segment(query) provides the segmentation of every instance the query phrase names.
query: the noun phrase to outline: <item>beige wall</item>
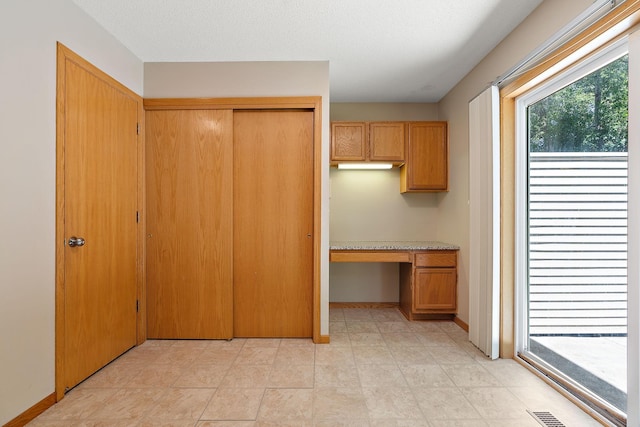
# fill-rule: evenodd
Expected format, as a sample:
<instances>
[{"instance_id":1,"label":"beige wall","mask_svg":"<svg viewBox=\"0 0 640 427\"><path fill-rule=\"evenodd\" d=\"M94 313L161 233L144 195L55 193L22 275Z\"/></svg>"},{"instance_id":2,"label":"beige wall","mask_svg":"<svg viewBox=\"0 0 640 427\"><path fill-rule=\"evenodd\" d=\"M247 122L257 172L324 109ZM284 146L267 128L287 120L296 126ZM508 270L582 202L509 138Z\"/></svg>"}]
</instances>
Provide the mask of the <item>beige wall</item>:
<instances>
[{"instance_id":1,"label":"beige wall","mask_svg":"<svg viewBox=\"0 0 640 427\"><path fill-rule=\"evenodd\" d=\"M0 39L2 43L0 58L0 145L0 331L0 425L4 424L47 396L54 392L54 317L55 160L56 40L61 42L136 92L142 94L143 67L140 61L69 0L11 0L0 2Z\"/></svg>"},{"instance_id":2,"label":"beige wall","mask_svg":"<svg viewBox=\"0 0 640 427\"><path fill-rule=\"evenodd\" d=\"M144 98L181 97L256 97L279 96L322 96L322 198L321 275L321 334L328 335L329 270L328 254L329 250L329 132L329 63L325 61L302 62L293 62L173 63L146 63L144 67Z\"/></svg>"},{"instance_id":3,"label":"beige wall","mask_svg":"<svg viewBox=\"0 0 640 427\"><path fill-rule=\"evenodd\" d=\"M483 90L493 81L517 63L571 21L592 4L592 0L546 0L536 9L439 102L440 119L448 121L450 133L450 193L440 199L438 216L447 220L439 220L437 239L454 242L461 246L459 269L459 318L468 323L469 287L469 250L468 169L468 102Z\"/></svg>"},{"instance_id":4,"label":"beige wall","mask_svg":"<svg viewBox=\"0 0 640 427\"><path fill-rule=\"evenodd\" d=\"M426 193L400 194L400 178L398 168L388 171L361 171L339 170L332 168L330 172L331 186L330 225L330 237L331 241L361 240L435 240L438 226L438 195ZM398 302L398 265L394 263L330 263L330 302ZM436 104L402 103L331 103L331 120L362 120L366 121L403 120L438 120L438 109Z\"/></svg>"}]
</instances>

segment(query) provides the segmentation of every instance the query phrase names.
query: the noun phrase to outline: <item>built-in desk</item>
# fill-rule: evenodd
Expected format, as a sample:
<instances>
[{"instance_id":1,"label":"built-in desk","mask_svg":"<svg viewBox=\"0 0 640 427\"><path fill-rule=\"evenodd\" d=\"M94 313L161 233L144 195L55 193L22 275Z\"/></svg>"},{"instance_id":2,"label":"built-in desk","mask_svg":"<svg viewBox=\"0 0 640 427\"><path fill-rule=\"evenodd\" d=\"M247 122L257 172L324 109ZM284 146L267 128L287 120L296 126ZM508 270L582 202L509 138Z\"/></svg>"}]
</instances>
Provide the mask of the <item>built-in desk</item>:
<instances>
[{"instance_id":1,"label":"built-in desk","mask_svg":"<svg viewBox=\"0 0 640 427\"><path fill-rule=\"evenodd\" d=\"M458 246L436 241L351 241L349 242L331 242L330 247L330 262L392 262L399 263L399 307L402 313L410 320L432 318L453 318L457 311L457 258Z\"/></svg>"}]
</instances>

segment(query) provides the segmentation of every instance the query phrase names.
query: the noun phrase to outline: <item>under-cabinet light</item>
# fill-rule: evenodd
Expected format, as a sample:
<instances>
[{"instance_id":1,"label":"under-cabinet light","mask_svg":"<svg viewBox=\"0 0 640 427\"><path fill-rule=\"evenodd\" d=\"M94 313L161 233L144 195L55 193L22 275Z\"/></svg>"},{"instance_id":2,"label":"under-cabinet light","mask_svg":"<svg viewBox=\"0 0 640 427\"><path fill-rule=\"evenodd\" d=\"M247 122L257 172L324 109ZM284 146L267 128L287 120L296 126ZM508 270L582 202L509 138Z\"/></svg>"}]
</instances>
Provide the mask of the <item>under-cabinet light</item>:
<instances>
[{"instance_id":1,"label":"under-cabinet light","mask_svg":"<svg viewBox=\"0 0 640 427\"><path fill-rule=\"evenodd\" d=\"M338 169L360 169L364 170L379 169L390 169L394 166L390 163L338 163Z\"/></svg>"}]
</instances>

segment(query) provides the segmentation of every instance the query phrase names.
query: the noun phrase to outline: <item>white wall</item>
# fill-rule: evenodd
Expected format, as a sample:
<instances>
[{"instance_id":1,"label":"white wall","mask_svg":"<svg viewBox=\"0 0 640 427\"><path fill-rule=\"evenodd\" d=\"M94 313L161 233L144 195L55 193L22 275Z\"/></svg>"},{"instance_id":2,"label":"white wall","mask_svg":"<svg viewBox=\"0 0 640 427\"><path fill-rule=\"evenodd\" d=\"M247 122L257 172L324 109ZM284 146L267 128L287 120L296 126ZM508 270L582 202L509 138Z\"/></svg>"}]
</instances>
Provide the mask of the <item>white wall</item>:
<instances>
[{"instance_id":1,"label":"white wall","mask_svg":"<svg viewBox=\"0 0 640 427\"><path fill-rule=\"evenodd\" d=\"M142 94L143 64L69 0L3 0L0 4L0 124L0 277L0 425L4 424L47 396L54 392L54 356L55 182L56 40L61 42L136 92Z\"/></svg>"},{"instance_id":2,"label":"white wall","mask_svg":"<svg viewBox=\"0 0 640 427\"><path fill-rule=\"evenodd\" d=\"M376 171L362 171L340 170L332 168L331 172L330 241L361 240L367 241L378 240L436 240L438 225L438 195L431 193L421 193L401 194L399 169ZM398 302L398 263L330 263L330 302ZM331 121L403 121L438 120L437 104L401 103L332 103L331 108Z\"/></svg>"},{"instance_id":3,"label":"white wall","mask_svg":"<svg viewBox=\"0 0 640 427\"><path fill-rule=\"evenodd\" d=\"M189 63L146 63L144 67L144 98L183 97L221 97L322 96L322 190L321 201L322 205L321 222L322 231L321 244L321 335L329 335L329 317L328 311L329 291L328 253L329 249L329 69L329 63L325 61L312 61L308 62L275 62Z\"/></svg>"},{"instance_id":4,"label":"white wall","mask_svg":"<svg viewBox=\"0 0 640 427\"><path fill-rule=\"evenodd\" d=\"M439 113L442 120L448 121L450 133L450 193L440 199L438 215L446 220L440 220L437 237L439 240L455 242L461 246L459 262L458 298L459 316L463 321L468 322L469 284L469 249L468 164L469 160L468 117L468 103L492 82L571 21L592 4L593 0L546 0L536 9L439 102Z\"/></svg>"}]
</instances>

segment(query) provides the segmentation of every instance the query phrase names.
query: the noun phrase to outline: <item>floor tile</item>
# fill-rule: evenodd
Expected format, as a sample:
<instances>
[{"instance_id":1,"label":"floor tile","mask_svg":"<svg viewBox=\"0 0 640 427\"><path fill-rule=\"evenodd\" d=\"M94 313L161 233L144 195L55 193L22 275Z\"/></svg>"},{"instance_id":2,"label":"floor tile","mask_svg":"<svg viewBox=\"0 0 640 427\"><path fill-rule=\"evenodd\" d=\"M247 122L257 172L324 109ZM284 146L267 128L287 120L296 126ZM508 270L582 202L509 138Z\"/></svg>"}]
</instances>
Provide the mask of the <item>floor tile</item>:
<instances>
[{"instance_id":1,"label":"floor tile","mask_svg":"<svg viewBox=\"0 0 640 427\"><path fill-rule=\"evenodd\" d=\"M316 422L330 420L336 422L348 419L358 419L356 420L368 419L368 412L364 396L360 387L315 387L314 392L313 417ZM324 423L324 425L332 425L330 424Z\"/></svg>"},{"instance_id":2,"label":"floor tile","mask_svg":"<svg viewBox=\"0 0 640 427\"><path fill-rule=\"evenodd\" d=\"M267 387L274 388L313 388L314 384L314 369L313 365L295 365L275 364L272 369L267 383Z\"/></svg>"},{"instance_id":3,"label":"floor tile","mask_svg":"<svg viewBox=\"0 0 640 427\"><path fill-rule=\"evenodd\" d=\"M147 415L144 419L151 420L191 420L196 421L199 419L214 393L216 389L200 388L176 388L167 390L165 394L159 398L156 404Z\"/></svg>"},{"instance_id":4,"label":"floor tile","mask_svg":"<svg viewBox=\"0 0 640 427\"><path fill-rule=\"evenodd\" d=\"M114 389L91 389L85 388L83 389L75 389L69 392L62 401L48 409L38 417L42 420L81 420L86 418L95 412L103 406L105 402L118 391Z\"/></svg>"},{"instance_id":5,"label":"floor tile","mask_svg":"<svg viewBox=\"0 0 640 427\"><path fill-rule=\"evenodd\" d=\"M527 407L506 388L500 387L464 387L460 390L467 399L484 419L514 419L525 418Z\"/></svg>"},{"instance_id":6,"label":"floor tile","mask_svg":"<svg viewBox=\"0 0 640 427\"><path fill-rule=\"evenodd\" d=\"M356 364L392 364L396 362L390 350L385 346L358 346L353 348L353 353Z\"/></svg>"},{"instance_id":7,"label":"floor tile","mask_svg":"<svg viewBox=\"0 0 640 427\"><path fill-rule=\"evenodd\" d=\"M258 414L258 420L263 421L300 420L311 420L313 412L313 390L309 389L291 389L280 388L278 389L266 389Z\"/></svg>"},{"instance_id":8,"label":"floor tile","mask_svg":"<svg viewBox=\"0 0 640 427\"><path fill-rule=\"evenodd\" d=\"M304 365L313 366L315 359L315 348L306 346L298 345L300 346L281 346L278 350L275 357L274 362L277 365Z\"/></svg>"},{"instance_id":9,"label":"floor tile","mask_svg":"<svg viewBox=\"0 0 640 427\"><path fill-rule=\"evenodd\" d=\"M238 338L231 340L149 340L115 360L68 393L65 398L31 422L28 426L69 427L442 427L536 427L537 423L525 410L550 411L568 427L595 427L600 425L586 413L514 360L491 360L468 341L468 334L452 321L407 321L397 309L330 308L330 344L316 345L309 339L272 339Z\"/></svg>"},{"instance_id":10,"label":"floor tile","mask_svg":"<svg viewBox=\"0 0 640 427\"><path fill-rule=\"evenodd\" d=\"M227 365L231 365L236 359L242 347L231 346L212 346L203 350L198 356L194 362L194 364L206 364Z\"/></svg>"},{"instance_id":11,"label":"floor tile","mask_svg":"<svg viewBox=\"0 0 640 427\"><path fill-rule=\"evenodd\" d=\"M315 387L360 387L360 380L355 366L345 366L337 364L333 365L317 365L315 367L315 372L314 381Z\"/></svg>"},{"instance_id":12,"label":"floor tile","mask_svg":"<svg viewBox=\"0 0 640 427\"><path fill-rule=\"evenodd\" d=\"M409 387L399 368L396 364L391 365L371 364L365 364L363 365L358 365L357 368L361 386L364 387Z\"/></svg>"},{"instance_id":13,"label":"floor tile","mask_svg":"<svg viewBox=\"0 0 640 427\"><path fill-rule=\"evenodd\" d=\"M131 388L159 388L171 386L180 376L183 372L183 367L171 365L152 365L154 364L143 367L124 387Z\"/></svg>"},{"instance_id":14,"label":"floor tile","mask_svg":"<svg viewBox=\"0 0 640 427\"><path fill-rule=\"evenodd\" d=\"M399 332L397 333L382 333L383 339L387 345L392 346L420 346L421 344L416 334L412 332Z\"/></svg>"},{"instance_id":15,"label":"floor tile","mask_svg":"<svg viewBox=\"0 0 640 427\"><path fill-rule=\"evenodd\" d=\"M418 389L412 389L419 406L422 410L426 419L430 421L435 420L478 420L483 418L481 416L458 388L452 388L424 389L420 388Z\"/></svg>"},{"instance_id":16,"label":"floor tile","mask_svg":"<svg viewBox=\"0 0 640 427\"><path fill-rule=\"evenodd\" d=\"M205 364L196 364L183 371L173 384L173 387L192 388L213 388L218 387L228 371L229 366L225 365Z\"/></svg>"},{"instance_id":17,"label":"floor tile","mask_svg":"<svg viewBox=\"0 0 640 427\"><path fill-rule=\"evenodd\" d=\"M408 347L398 347L390 346L389 348L396 362L401 365L404 364L436 364L437 362L428 350L424 346Z\"/></svg>"},{"instance_id":18,"label":"floor tile","mask_svg":"<svg viewBox=\"0 0 640 427\"><path fill-rule=\"evenodd\" d=\"M196 425L196 427L255 427L257 424L253 421L199 421Z\"/></svg>"},{"instance_id":19,"label":"floor tile","mask_svg":"<svg viewBox=\"0 0 640 427\"><path fill-rule=\"evenodd\" d=\"M442 368L441 366L433 364L427 365L419 364L421 365L401 365L400 369L410 387L419 388L430 388L453 387L456 386L451 379Z\"/></svg>"},{"instance_id":20,"label":"floor tile","mask_svg":"<svg viewBox=\"0 0 640 427\"><path fill-rule=\"evenodd\" d=\"M380 333L372 332L359 332L353 333L349 332L349 337L352 346L360 346L381 345L385 345L385 341Z\"/></svg>"},{"instance_id":21,"label":"floor tile","mask_svg":"<svg viewBox=\"0 0 640 427\"><path fill-rule=\"evenodd\" d=\"M370 419L422 419L423 415L413 394L409 388L386 387L374 388L362 388L369 414Z\"/></svg>"},{"instance_id":22,"label":"floor tile","mask_svg":"<svg viewBox=\"0 0 640 427\"><path fill-rule=\"evenodd\" d=\"M211 400L205 409L200 419L203 420L230 420L234 421L247 420L251 421L255 420L265 391L265 388L217 388Z\"/></svg>"},{"instance_id":23,"label":"floor tile","mask_svg":"<svg viewBox=\"0 0 640 427\"><path fill-rule=\"evenodd\" d=\"M185 346L182 342L166 349L154 362L154 364L166 364L174 366L185 366L193 363L204 349L201 347L191 347Z\"/></svg>"},{"instance_id":24,"label":"floor tile","mask_svg":"<svg viewBox=\"0 0 640 427\"><path fill-rule=\"evenodd\" d=\"M256 427L257 424L253 421L201 421L196 424L196 427Z\"/></svg>"},{"instance_id":25,"label":"floor tile","mask_svg":"<svg viewBox=\"0 0 640 427\"><path fill-rule=\"evenodd\" d=\"M354 355L351 346L344 347L331 345L326 346L317 346L315 356L315 365L355 365Z\"/></svg>"},{"instance_id":26,"label":"floor tile","mask_svg":"<svg viewBox=\"0 0 640 427\"><path fill-rule=\"evenodd\" d=\"M101 407L96 411L89 415L89 419L104 420L141 420L151 409L164 392L164 390L150 388L152 389L119 389L116 393L103 403Z\"/></svg>"},{"instance_id":27,"label":"floor tile","mask_svg":"<svg viewBox=\"0 0 640 427\"><path fill-rule=\"evenodd\" d=\"M259 387L266 388L270 374L272 369L272 365L232 365L227 372L227 373L220 383L220 387L227 388L252 388Z\"/></svg>"},{"instance_id":28,"label":"floor tile","mask_svg":"<svg viewBox=\"0 0 640 427\"><path fill-rule=\"evenodd\" d=\"M250 346L248 347L245 345L238 355L234 363L240 365L271 365L274 361L279 348L276 347L266 347Z\"/></svg>"},{"instance_id":29,"label":"floor tile","mask_svg":"<svg viewBox=\"0 0 640 427\"><path fill-rule=\"evenodd\" d=\"M472 363L474 364L454 365L442 365L442 368L452 380L457 387L498 387L502 384L492 375L478 363Z\"/></svg>"}]
</instances>

